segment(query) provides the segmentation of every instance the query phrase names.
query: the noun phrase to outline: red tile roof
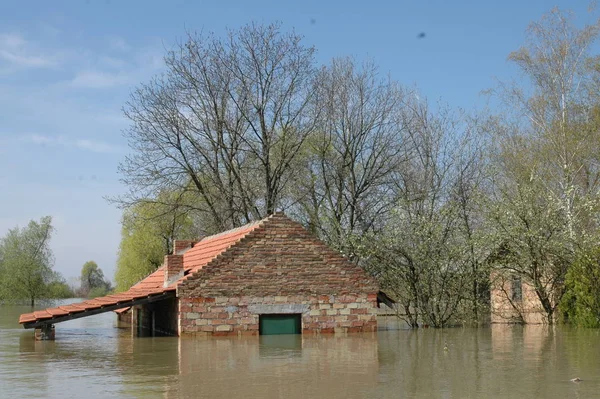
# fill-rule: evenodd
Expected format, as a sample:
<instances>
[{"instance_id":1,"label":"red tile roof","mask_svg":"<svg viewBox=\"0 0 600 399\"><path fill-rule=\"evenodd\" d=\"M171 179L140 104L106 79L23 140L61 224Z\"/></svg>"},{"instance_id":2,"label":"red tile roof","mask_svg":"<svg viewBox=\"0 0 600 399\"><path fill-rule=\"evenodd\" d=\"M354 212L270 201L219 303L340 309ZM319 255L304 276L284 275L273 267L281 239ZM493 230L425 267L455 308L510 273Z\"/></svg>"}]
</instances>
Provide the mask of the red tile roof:
<instances>
[{"instance_id":1,"label":"red tile roof","mask_svg":"<svg viewBox=\"0 0 600 399\"><path fill-rule=\"evenodd\" d=\"M23 324L46 320L67 315L99 309L109 306L123 304L123 308L128 308L133 300L176 290L177 285L189 275L198 271L216 257L224 252L260 225L265 219L225 232L204 238L183 254L184 276L167 287L164 287L164 272L165 266L162 266L145 278L133 286L127 291L120 293L92 299L79 303L51 308L20 315L19 323Z\"/></svg>"},{"instance_id":2,"label":"red tile roof","mask_svg":"<svg viewBox=\"0 0 600 399\"><path fill-rule=\"evenodd\" d=\"M196 272L206 265L216 257L224 252L230 247L235 244L249 233L258 227L265 219L260 221L251 223L238 228L215 235L204 238L190 249L183 254L185 274Z\"/></svg>"}]
</instances>

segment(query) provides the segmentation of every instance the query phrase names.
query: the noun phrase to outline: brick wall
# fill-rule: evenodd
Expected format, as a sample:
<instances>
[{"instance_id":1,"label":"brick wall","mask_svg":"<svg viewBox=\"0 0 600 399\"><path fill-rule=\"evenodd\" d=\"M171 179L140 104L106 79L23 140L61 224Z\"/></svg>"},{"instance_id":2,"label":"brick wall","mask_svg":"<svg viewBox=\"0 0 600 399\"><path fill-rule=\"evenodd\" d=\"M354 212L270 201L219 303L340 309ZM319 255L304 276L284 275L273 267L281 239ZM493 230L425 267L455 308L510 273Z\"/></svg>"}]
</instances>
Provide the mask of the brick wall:
<instances>
[{"instance_id":1,"label":"brick wall","mask_svg":"<svg viewBox=\"0 0 600 399\"><path fill-rule=\"evenodd\" d=\"M521 289L522 295L520 300L513 299L513 290L512 275L498 272L494 272L491 276L491 323L519 323L523 322L527 324L542 324L546 322L545 313L533 286L526 281L521 281Z\"/></svg>"},{"instance_id":2,"label":"brick wall","mask_svg":"<svg viewBox=\"0 0 600 399\"><path fill-rule=\"evenodd\" d=\"M183 276L184 271L183 260L183 255L166 255L164 258L164 263L163 263L165 267L164 272L164 286L167 286L174 281L179 278Z\"/></svg>"},{"instance_id":3,"label":"brick wall","mask_svg":"<svg viewBox=\"0 0 600 399\"><path fill-rule=\"evenodd\" d=\"M174 240L173 247L173 254L178 254L181 252L193 247L194 244L200 240Z\"/></svg>"},{"instance_id":4,"label":"brick wall","mask_svg":"<svg viewBox=\"0 0 600 399\"><path fill-rule=\"evenodd\" d=\"M230 335L257 335L259 331L259 315L288 313L301 314L303 333L335 333L372 332L377 330L377 303L375 294L352 295L288 296L251 297L247 296L238 297L180 298L179 306L180 322L180 333L185 334Z\"/></svg>"},{"instance_id":5,"label":"brick wall","mask_svg":"<svg viewBox=\"0 0 600 399\"><path fill-rule=\"evenodd\" d=\"M302 313L303 331L333 332L372 331L376 329L376 294L378 290L376 282L361 269L311 235L299 224L280 214L275 214L231 248L204 267L201 271L189 276L178 286L177 295L180 299L180 332L203 332L219 334L258 332L258 316L261 310L258 305L270 306L261 313L277 313L277 309L282 309L281 313Z\"/></svg>"}]
</instances>

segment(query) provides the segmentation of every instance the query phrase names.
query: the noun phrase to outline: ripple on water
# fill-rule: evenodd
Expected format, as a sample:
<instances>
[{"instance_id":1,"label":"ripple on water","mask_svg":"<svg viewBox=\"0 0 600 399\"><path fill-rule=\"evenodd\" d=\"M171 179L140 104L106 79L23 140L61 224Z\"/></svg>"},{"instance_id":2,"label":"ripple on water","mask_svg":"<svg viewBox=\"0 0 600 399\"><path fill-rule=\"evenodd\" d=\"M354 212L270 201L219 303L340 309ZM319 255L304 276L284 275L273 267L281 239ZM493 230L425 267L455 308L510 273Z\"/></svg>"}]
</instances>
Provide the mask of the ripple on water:
<instances>
[{"instance_id":1,"label":"ripple on water","mask_svg":"<svg viewBox=\"0 0 600 399\"><path fill-rule=\"evenodd\" d=\"M447 397L535 398L594 397L600 389L596 376L600 374L600 362L596 359L600 349L600 335L594 330L549 329L538 327L496 327L492 328L408 331L388 331L377 334L356 334L345 337L327 336L283 336L203 339L183 338L133 338L127 331L114 328L115 316L109 313L58 324L56 341L35 342L31 331L22 330L16 322L20 313L30 311L26 308L4 306L0 310L0 398L189 398L208 397L212 399L237 397L276 398L376 398L405 397L424 398ZM568 381L576 375L584 381L578 384Z\"/></svg>"}]
</instances>

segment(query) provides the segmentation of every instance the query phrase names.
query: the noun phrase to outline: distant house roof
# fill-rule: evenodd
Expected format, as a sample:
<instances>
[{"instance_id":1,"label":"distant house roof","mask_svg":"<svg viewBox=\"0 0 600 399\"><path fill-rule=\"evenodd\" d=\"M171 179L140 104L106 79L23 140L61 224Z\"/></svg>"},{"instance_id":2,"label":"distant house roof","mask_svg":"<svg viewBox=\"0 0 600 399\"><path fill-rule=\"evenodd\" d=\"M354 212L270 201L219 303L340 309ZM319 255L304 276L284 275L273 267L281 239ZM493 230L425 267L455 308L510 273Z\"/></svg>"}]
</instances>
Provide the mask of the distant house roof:
<instances>
[{"instance_id":1,"label":"distant house roof","mask_svg":"<svg viewBox=\"0 0 600 399\"><path fill-rule=\"evenodd\" d=\"M109 295L74 304L55 307L20 315L19 323L27 327L34 327L41 322L51 324L106 311L112 311L127 308L145 300L149 302L163 296L168 293L176 291L177 286L191 274L197 272L217 257L222 254L263 223L270 218L266 218L231 230L203 238L183 254L184 275L166 287L164 287L164 272L166 266L162 266L126 291L118 294Z\"/></svg>"}]
</instances>

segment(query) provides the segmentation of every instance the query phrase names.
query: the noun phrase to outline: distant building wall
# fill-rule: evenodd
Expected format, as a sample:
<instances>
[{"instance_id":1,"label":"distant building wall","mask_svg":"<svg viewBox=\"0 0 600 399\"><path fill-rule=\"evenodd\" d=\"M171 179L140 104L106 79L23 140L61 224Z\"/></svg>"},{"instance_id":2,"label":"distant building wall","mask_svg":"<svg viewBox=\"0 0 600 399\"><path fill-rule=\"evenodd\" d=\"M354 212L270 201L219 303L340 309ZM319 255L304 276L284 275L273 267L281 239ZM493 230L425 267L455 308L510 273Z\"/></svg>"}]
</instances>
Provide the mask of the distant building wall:
<instances>
[{"instance_id":1,"label":"distant building wall","mask_svg":"<svg viewBox=\"0 0 600 399\"><path fill-rule=\"evenodd\" d=\"M542 324L546 322L545 312L533 286L519 277L508 273L496 272L491 274L491 323L513 323Z\"/></svg>"}]
</instances>

